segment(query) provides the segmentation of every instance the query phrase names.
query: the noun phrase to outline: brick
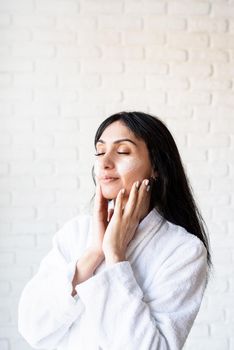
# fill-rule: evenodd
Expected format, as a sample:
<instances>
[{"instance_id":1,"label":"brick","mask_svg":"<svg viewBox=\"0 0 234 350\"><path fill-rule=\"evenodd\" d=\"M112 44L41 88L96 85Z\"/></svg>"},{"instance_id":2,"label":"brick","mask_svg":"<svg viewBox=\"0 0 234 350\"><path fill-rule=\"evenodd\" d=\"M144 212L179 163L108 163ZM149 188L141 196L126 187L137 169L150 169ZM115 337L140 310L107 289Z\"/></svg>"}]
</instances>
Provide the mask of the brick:
<instances>
[{"instance_id":1,"label":"brick","mask_svg":"<svg viewBox=\"0 0 234 350\"><path fill-rule=\"evenodd\" d=\"M32 235L16 235L18 236L12 235L5 235L7 236L1 235L1 239L0 246L2 248L23 248L25 249L30 248L34 248L35 246L35 237ZM13 257L11 260L13 261ZM20 218L15 218L18 219Z\"/></svg>"},{"instance_id":2,"label":"brick","mask_svg":"<svg viewBox=\"0 0 234 350\"><path fill-rule=\"evenodd\" d=\"M48 60L44 59L37 59L35 63L35 68L37 73L49 73L49 74L53 73L57 73L70 74L77 73L79 70L79 63L75 60L70 60L66 59L66 61L65 61L61 59Z\"/></svg>"},{"instance_id":3,"label":"brick","mask_svg":"<svg viewBox=\"0 0 234 350\"><path fill-rule=\"evenodd\" d=\"M0 16L0 26L6 26L10 24L10 15L5 13L1 13Z\"/></svg>"},{"instance_id":4,"label":"brick","mask_svg":"<svg viewBox=\"0 0 234 350\"><path fill-rule=\"evenodd\" d=\"M10 74L8 73L0 73L0 87L6 87L10 86L12 82L12 78Z\"/></svg>"},{"instance_id":5,"label":"brick","mask_svg":"<svg viewBox=\"0 0 234 350\"><path fill-rule=\"evenodd\" d=\"M103 29L107 29L128 30L138 30L142 28L142 19L137 17L132 17L128 14L127 16L122 14L113 16L112 14L110 15L107 14L103 15L102 14L98 16L98 28Z\"/></svg>"},{"instance_id":6,"label":"brick","mask_svg":"<svg viewBox=\"0 0 234 350\"><path fill-rule=\"evenodd\" d=\"M170 47L174 47L182 49L185 47L188 49L193 48L191 49L198 48L203 48L203 49L208 47L209 39L207 34L205 33L190 33L186 32L178 33L172 33L172 32L167 34L167 45Z\"/></svg>"},{"instance_id":7,"label":"brick","mask_svg":"<svg viewBox=\"0 0 234 350\"><path fill-rule=\"evenodd\" d=\"M192 89L200 90L217 91L222 90L226 90L231 89L231 81L229 80L220 79L208 78L209 79L204 79L202 80L198 79L194 80L190 80Z\"/></svg>"},{"instance_id":8,"label":"brick","mask_svg":"<svg viewBox=\"0 0 234 350\"><path fill-rule=\"evenodd\" d=\"M190 17L188 20L188 31L207 32L211 33L213 36L213 33L222 33L226 31L227 29L227 22L225 19L215 18L207 18L207 16L202 18L198 18Z\"/></svg>"},{"instance_id":9,"label":"brick","mask_svg":"<svg viewBox=\"0 0 234 350\"><path fill-rule=\"evenodd\" d=\"M152 60L151 59L164 62L182 62L187 60L187 55L186 51L177 49L163 48L161 46L155 45L148 45L145 47L145 51L146 59Z\"/></svg>"},{"instance_id":10,"label":"brick","mask_svg":"<svg viewBox=\"0 0 234 350\"><path fill-rule=\"evenodd\" d=\"M220 105L234 106L234 93L231 92L219 93L214 92L213 95L213 102L214 106Z\"/></svg>"},{"instance_id":11,"label":"brick","mask_svg":"<svg viewBox=\"0 0 234 350\"><path fill-rule=\"evenodd\" d=\"M10 50L9 46L4 44L0 44L0 55L1 59L4 57L9 57L10 55Z\"/></svg>"},{"instance_id":12,"label":"brick","mask_svg":"<svg viewBox=\"0 0 234 350\"><path fill-rule=\"evenodd\" d=\"M97 118L97 116L105 114L104 113L104 106L101 104L94 104L96 105L84 103L79 101L80 102L74 102L70 103L62 102L60 106L60 113L62 117L67 118L77 118L80 116L88 118Z\"/></svg>"},{"instance_id":13,"label":"brick","mask_svg":"<svg viewBox=\"0 0 234 350\"><path fill-rule=\"evenodd\" d=\"M233 188L234 184L234 180L229 178L223 178L221 182L219 178L212 178L211 181L211 185L212 191L218 193L222 191L222 192L226 193L230 193L230 188ZM217 160L219 160L224 159L227 161L230 156L226 158L221 158L220 153L225 155L226 153L226 156L228 152L217 149ZM214 160L214 156L212 155L216 152L212 150L213 151L210 151L209 157L213 159L211 160ZM233 156L233 152L232 150L232 154Z\"/></svg>"},{"instance_id":14,"label":"brick","mask_svg":"<svg viewBox=\"0 0 234 350\"><path fill-rule=\"evenodd\" d=\"M69 191L62 191L58 190L57 192L56 190L56 201L57 205L62 206L66 205L71 206L79 206L81 202L82 198L81 193L80 191L73 191L75 190Z\"/></svg>"},{"instance_id":15,"label":"brick","mask_svg":"<svg viewBox=\"0 0 234 350\"><path fill-rule=\"evenodd\" d=\"M149 74L153 73L158 74L163 74L163 75L167 74L168 70L168 65L164 63L160 63L151 61L145 61L143 65L142 62L136 61L132 61L128 60L125 64L125 69L126 73L133 73L135 74L136 72L141 73Z\"/></svg>"},{"instance_id":16,"label":"brick","mask_svg":"<svg viewBox=\"0 0 234 350\"><path fill-rule=\"evenodd\" d=\"M80 12L83 14L94 14L96 15L100 13L101 14L111 13L112 15L121 13L122 11L123 4L121 2L117 2L112 0L101 0L97 1L93 0L87 0L81 4L80 8Z\"/></svg>"},{"instance_id":17,"label":"brick","mask_svg":"<svg viewBox=\"0 0 234 350\"><path fill-rule=\"evenodd\" d=\"M2 279L9 280L19 280L23 278L25 278L29 279L31 276L31 274L30 267L9 267L3 266L5 267L0 267L0 275ZM7 336L6 332L5 334L5 338ZM1 330L0 332L0 337L1 335Z\"/></svg>"},{"instance_id":18,"label":"brick","mask_svg":"<svg viewBox=\"0 0 234 350\"><path fill-rule=\"evenodd\" d=\"M136 100L140 100L144 101L145 104L149 104L154 103L159 104L163 104L165 100L165 94L161 91L158 90L157 92L153 91L146 91L138 90L140 91L134 90L129 90L125 89L124 92L124 97L123 97L125 102L134 104L135 99Z\"/></svg>"},{"instance_id":19,"label":"brick","mask_svg":"<svg viewBox=\"0 0 234 350\"><path fill-rule=\"evenodd\" d=\"M228 60L228 51L224 49L225 50L212 49L208 48L210 49L203 50L197 49L193 49L189 50L189 56L191 61L196 62L203 62L207 63L214 62L227 62Z\"/></svg>"},{"instance_id":20,"label":"brick","mask_svg":"<svg viewBox=\"0 0 234 350\"><path fill-rule=\"evenodd\" d=\"M33 116L42 118L54 117L58 117L59 113L59 104L54 102L53 103L49 101L44 101L43 104L38 102L33 101L28 101L27 104L23 103L20 101L16 101L14 104L14 114L21 117L21 116L32 119L30 118Z\"/></svg>"},{"instance_id":21,"label":"brick","mask_svg":"<svg viewBox=\"0 0 234 350\"><path fill-rule=\"evenodd\" d=\"M41 146L52 146L54 142L53 141L53 137L48 135L35 133L15 133L12 137L12 142L13 146L17 145L26 146L24 145L32 146L36 145Z\"/></svg>"},{"instance_id":22,"label":"brick","mask_svg":"<svg viewBox=\"0 0 234 350\"><path fill-rule=\"evenodd\" d=\"M88 15L87 17L83 15L77 14L75 15L61 14L61 16L59 15L56 16L56 28L59 30L68 30L78 32L86 30L92 30L96 29L96 22L97 22L96 18L92 17Z\"/></svg>"},{"instance_id":23,"label":"brick","mask_svg":"<svg viewBox=\"0 0 234 350\"><path fill-rule=\"evenodd\" d=\"M11 135L9 133L1 132L0 133L0 145L7 146L5 145L10 145L12 138L11 140Z\"/></svg>"},{"instance_id":24,"label":"brick","mask_svg":"<svg viewBox=\"0 0 234 350\"><path fill-rule=\"evenodd\" d=\"M206 15L210 12L210 7L209 3L201 1L189 1L191 2L183 1L170 1L168 4L168 11L169 15L182 15L183 17L187 15L195 16L200 15Z\"/></svg>"},{"instance_id":25,"label":"brick","mask_svg":"<svg viewBox=\"0 0 234 350\"><path fill-rule=\"evenodd\" d=\"M77 1L71 1L60 0L59 2L55 0L50 0L49 2L45 0L36 0L36 11L39 12L52 13L53 15L58 13L59 14L73 14L77 12L78 12L78 5Z\"/></svg>"},{"instance_id":26,"label":"brick","mask_svg":"<svg viewBox=\"0 0 234 350\"><path fill-rule=\"evenodd\" d=\"M33 8L33 1L31 0L23 0L19 3L14 1L15 0L10 0L6 2L3 2L5 1L0 2L0 10L3 11L26 11L31 11Z\"/></svg>"},{"instance_id":27,"label":"brick","mask_svg":"<svg viewBox=\"0 0 234 350\"><path fill-rule=\"evenodd\" d=\"M189 337L189 343L190 347L188 349L192 348L190 349L208 350L206 349L218 350L222 349L223 350L229 350L228 340L224 337L222 335L216 336L213 335L211 339L211 337L207 337L207 339L203 338L202 339L202 340L198 338L199 339L191 339L191 341Z\"/></svg>"},{"instance_id":28,"label":"brick","mask_svg":"<svg viewBox=\"0 0 234 350\"><path fill-rule=\"evenodd\" d=\"M77 132L70 132L68 137L66 133L60 132L54 132L53 135L55 148L58 147L78 147L79 145L79 133Z\"/></svg>"},{"instance_id":29,"label":"brick","mask_svg":"<svg viewBox=\"0 0 234 350\"><path fill-rule=\"evenodd\" d=\"M32 208L16 207L5 207L1 209L0 216L0 220L6 220L23 219L28 219L33 218L35 214L33 209Z\"/></svg>"},{"instance_id":30,"label":"brick","mask_svg":"<svg viewBox=\"0 0 234 350\"><path fill-rule=\"evenodd\" d=\"M75 41L75 33L70 31L59 30L49 29L42 29L36 28L32 30L33 40L37 42L58 44L61 43L65 44L74 43Z\"/></svg>"},{"instance_id":31,"label":"brick","mask_svg":"<svg viewBox=\"0 0 234 350\"><path fill-rule=\"evenodd\" d=\"M33 14L33 13L28 14L24 14L12 13L12 17L13 23L15 26L24 27L28 27L35 28L33 27L45 28L49 28L53 26L55 21L53 17L53 16Z\"/></svg>"},{"instance_id":32,"label":"brick","mask_svg":"<svg viewBox=\"0 0 234 350\"><path fill-rule=\"evenodd\" d=\"M15 161L11 163L10 164L10 169L11 175L49 175L52 173L53 169L53 165L51 162L29 161L25 161L21 160L23 161Z\"/></svg>"},{"instance_id":33,"label":"brick","mask_svg":"<svg viewBox=\"0 0 234 350\"><path fill-rule=\"evenodd\" d=\"M191 106L184 106L186 105L180 106L172 106L165 105L161 106L158 106L157 111L149 109L150 113L157 116L161 119L168 118L173 118L186 119L191 117L192 115L192 110Z\"/></svg>"},{"instance_id":34,"label":"brick","mask_svg":"<svg viewBox=\"0 0 234 350\"><path fill-rule=\"evenodd\" d=\"M12 45L12 56L17 57L24 57L28 58L30 57L34 58L47 57L53 57L55 54L55 48L53 45L47 44L32 43L29 43L25 44L20 44L22 45L16 44Z\"/></svg>"},{"instance_id":35,"label":"brick","mask_svg":"<svg viewBox=\"0 0 234 350\"><path fill-rule=\"evenodd\" d=\"M108 90L110 91L98 89L92 91L93 95L92 96L92 103L104 103L110 101L114 102L118 102L121 101L122 97L122 95L120 91L116 90ZM90 99L90 91L86 90L83 90L80 94L80 101L84 103L89 103Z\"/></svg>"},{"instance_id":36,"label":"brick","mask_svg":"<svg viewBox=\"0 0 234 350\"><path fill-rule=\"evenodd\" d=\"M14 257L14 253L10 252L1 252L0 259L0 266L12 265L11 264L15 261ZM1 236L0 245L1 247L4 246L5 242L4 236L1 235L0 238ZM7 237L8 239L8 236Z\"/></svg>"},{"instance_id":37,"label":"brick","mask_svg":"<svg viewBox=\"0 0 234 350\"><path fill-rule=\"evenodd\" d=\"M72 87L76 89L78 92L80 89L87 88L95 88L99 87L101 83L101 79L99 75L94 73L90 73L92 74L83 74L85 75L79 74L75 74L71 75L67 74L60 74L57 76L58 86L60 88L65 88ZM75 114L76 116L79 109L78 108Z\"/></svg>"},{"instance_id":38,"label":"brick","mask_svg":"<svg viewBox=\"0 0 234 350\"><path fill-rule=\"evenodd\" d=\"M201 91L195 92L189 92L185 91L181 93L177 93L168 91L167 96L167 100L169 105L187 105L185 104L192 105L209 105L211 101L211 98L209 93L205 92L199 92Z\"/></svg>"},{"instance_id":39,"label":"brick","mask_svg":"<svg viewBox=\"0 0 234 350\"><path fill-rule=\"evenodd\" d=\"M62 160L73 160L77 159L77 154L76 150L72 147L68 148L69 147L64 148L64 147L54 149L45 147L41 147L41 148L36 149L36 159L39 160L57 160L55 159Z\"/></svg>"},{"instance_id":40,"label":"brick","mask_svg":"<svg viewBox=\"0 0 234 350\"><path fill-rule=\"evenodd\" d=\"M61 46L57 48L57 53L58 57L78 58L80 59L89 58L93 58L95 59L100 57L101 56L101 52L99 48L97 47L87 45L85 46L80 46L76 47L72 46L67 47Z\"/></svg>"},{"instance_id":41,"label":"brick","mask_svg":"<svg viewBox=\"0 0 234 350\"><path fill-rule=\"evenodd\" d=\"M143 13L144 28L147 30L154 30L156 29L162 31L168 30L169 31L182 31L186 29L186 21L185 19L173 16L170 16L167 14L163 16L157 15L144 15Z\"/></svg>"},{"instance_id":42,"label":"brick","mask_svg":"<svg viewBox=\"0 0 234 350\"><path fill-rule=\"evenodd\" d=\"M82 61L81 69L82 73L121 73L123 70L123 66L121 62L105 60L101 61L91 60L87 60L83 62Z\"/></svg>"},{"instance_id":43,"label":"brick","mask_svg":"<svg viewBox=\"0 0 234 350\"><path fill-rule=\"evenodd\" d=\"M44 233L45 234L54 233L57 231L56 228L56 223L53 221L46 219L41 221L34 218L33 220L27 219L29 220L14 220L12 223L12 234L18 234L16 235L23 234L32 234L32 235L36 234L40 234Z\"/></svg>"},{"instance_id":44,"label":"brick","mask_svg":"<svg viewBox=\"0 0 234 350\"><path fill-rule=\"evenodd\" d=\"M9 176L6 178L0 178L0 188L9 189L9 190L20 189L28 189L33 188L33 181L32 177L28 176L22 176L24 177L16 176Z\"/></svg>"},{"instance_id":45,"label":"brick","mask_svg":"<svg viewBox=\"0 0 234 350\"><path fill-rule=\"evenodd\" d=\"M78 215L78 211L76 208L72 207L63 207L65 206L61 207L38 208L37 213L39 221L40 220L42 220L46 218L53 219L66 220L64 221L72 219L74 216ZM37 240L38 247L41 247L42 245L40 242L40 241L42 237L38 236L38 242Z\"/></svg>"},{"instance_id":46,"label":"brick","mask_svg":"<svg viewBox=\"0 0 234 350\"><path fill-rule=\"evenodd\" d=\"M222 120L225 116L224 123L226 123L226 119L228 119L230 123L234 116L234 112L232 107L228 106L221 105L217 106L219 105L215 106L208 106L210 107L196 106L194 108L194 114L195 118L200 119L200 118L205 119L207 119Z\"/></svg>"},{"instance_id":47,"label":"brick","mask_svg":"<svg viewBox=\"0 0 234 350\"><path fill-rule=\"evenodd\" d=\"M54 202L54 194L50 191L44 191L36 189L32 190L34 191L25 191L27 190L21 191L15 191L12 195L12 202L14 206L32 206L50 204L52 205Z\"/></svg>"},{"instance_id":48,"label":"brick","mask_svg":"<svg viewBox=\"0 0 234 350\"><path fill-rule=\"evenodd\" d=\"M9 193L0 192L0 205L3 206L8 205L6 206L10 205L11 199L11 197Z\"/></svg>"},{"instance_id":49,"label":"brick","mask_svg":"<svg viewBox=\"0 0 234 350\"><path fill-rule=\"evenodd\" d=\"M220 3L212 4L212 12L211 12L213 16L216 15L220 17L226 17L224 18L234 17L234 5L228 3L222 2Z\"/></svg>"},{"instance_id":50,"label":"brick","mask_svg":"<svg viewBox=\"0 0 234 350\"><path fill-rule=\"evenodd\" d=\"M225 63L221 63L214 65L214 76L219 77L221 79L231 79L234 75L234 65L232 64Z\"/></svg>"},{"instance_id":51,"label":"brick","mask_svg":"<svg viewBox=\"0 0 234 350\"><path fill-rule=\"evenodd\" d=\"M61 100L70 101L74 101L78 98L77 93L74 89L59 89L41 88L37 88L34 93L34 98L36 102L37 102L41 101L42 103L45 101L53 101L60 102Z\"/></svg>"},{"instance_id":52,"label":"brick","mask_svg":"<svg viewBox=\"0 0 234 350\"><path fill-rule=\"evenodd\" d=\"M55 87L56 85L56 76L52 74L36 74L38 73L32 74L24 74L18 73L20 74L14 74L14 76L13 85L19 88L20 87L45 87Z\"/></svg>"},{"instance_id":53,"label":"brick","mask_svg":"<svg viewBox=\"0 0 234 350\"><path fill-rule=\"evenodd\" d=\"M114 88L122 89L124 86L124 89L139 89L137 88L142 89L144 88L144 76L139 74L133 74L126 74L122 75L116 74L110 74L102 75L102 87L106 89L111 89L109 88L116 89Z\"/></svg>"},{"instance_id":54,"label":"brick","mask_svg":"<svg viewBox=\"0 0 234 350\"><path fill-rule=\"evenodd\" d=\"M36 187L39 189L48 189L52 190L57 189L77 189L79 186L78 180L77 180L76 176L66 175L55 175L51 176L46 176L36 177L35 182L36 180ZM42 220L42 219L42 218L38 218L36 219ZM43 220L45 220L45 218L44 217Z\"/></svg>"},{"instance_id":55,"label":"brick","mask_svg":"<svg viewBox=\"0 0 234 350\"><path fill-rule=\"evenodd\" d=\"M10 283L6 281L0 281L0 296L8 296L10 291ZM1 342L0 340L0 344L1 346Z\"/></svg>"},{"instance_id":56,"label":"brick","mask_svg":"<svg viewBox=\"0 0 234 350\"><path fill-rule=\"evenodd\" d=\"M109 46L104 47L102 51L102 55L104 59L110 58L111 59L142 59L144 54L143 49L143 47L139 46L131 46L133 47L123 46L120 47L116 46L112 46L108 45Z\"/></svg>"},{"instance_id":57,"label":"brick","mask_svg":"<svg viewBox=\"0 0 234 350\"><path fill-rule=\"evenodd\" d=\"M0 175L4 175L3 176L8 174L9 172L9 165L6 163L2 163L1 161L0 166Z\"/></svg>"},{"instance_id":58,"label":"brick","mask_svg":"<svg viewBox=\"0 0 234 350\"><path fill-rule=\"evenodd\" d=\"M10 350L10 348L9 341L6 339L0 339L0 346L1 350Z\"/></svg>"},{"instance_id":59,"label":"brick","mask_svg":"<svg viewBox=\"0 0 234 350\"><path fill-rule=\"evenodd\" d=\"M178 90L178 89L183 90L188 89L189 85L189 83L187 79L180 79L182 78L175 79L177 78L164 77L164 78L151 75L147 76L146 77L146 86L147 90L155 89Z\"/></svg>"},{"instance_id":60,"label":"brick","mask_svg":"<svg viewBox=\"0 0 234 350\"><path fill-rule=\"evenodd\" d=\"M9 101L14 100L25 100L27 101L32 99L32 90L30 89L22 89L20 90L16 88L12 87L7 87L5 88L1 88L0 91L0 95L2 99L9 100Z\"/></svg>"},{"instance_id":61,"label":"brick","mask_svg":"<svg viewBox=\"0 0 234 350\"><path fill-rule=\"evenodd\" d=\"M22 147L13 148L5 147L1 147L0 152L0 158L3 160L21 160L19 159L26 160L31 160L33 159L33 155L32 151Z\"/></svg>"},{"instance_id":62,"label":"brick","mask_svg":"<svg viewBox=\"0 0 234 350\"><path fill-rule=\"evenodd\" d=\"M9 58L6 60L1 60L0 63L0 71L7 72L31 72L33 69L33 63L32 61L23 59L21 60L14 58Z\"/></svg>"},{"instance_id":63,"label":"brick","mask_svg":"<svg viewBox=\"0 0 234 350\"><path fill-rule=\"evenodd\" d=\"M55 119L41 119L37 118L35 121L35 127L36 131L51 131L49 132L57 131L70 132L76 130L78 127L78 121L74 119L68 119L63 118L59 119L53 118Z\"/></svg>"},{"instance_id":64,"label":"brick","mask_svg":"<svg viewBox=\"0 0 234 350\"><path fill-rule=\"evenodd\" d=\"M81 31L77 33L77 44L81 46L83 45L87 45L87 43L95 45L118 45L120 42L120 33L116 30L109 30L107 31L103 29L104 30L94 31Z\"/></svg>"},{"instance_id":65,"label":"brick","mask_svg":"<svg viewBox=\"0 0 234 350\"><path fill-rule=\"evenodd\" d=\"M31 32L25 29L21 29L17 28L19 29L2 29L0 35L0 42L4 42L9 44L11 42L20 42L29 41L31 38ZM0 2L3 3L3 1Z\"/></svg>"},{"instance_id":66,"label":"brick","mask_svg":"<svg viewBox=\"0 0 234 350\"><path fill-rule=\"evenodd\" d=\"M232 130L233 130L234 124L234 120L230 119L226 119L226 117L224 114L224 119L222 120L214 120L214 122L211 122L210 127L210 131L213 132L222 132L227 134L228 135L231 129Z\"/></svg>"},{"instance_id":67,"label":"brick","mask_svg":"<svg viewBox=\"0 0 234 350\"><path fill-rule=\"evenodd\" d=\"M185 62L187 63L171 63L170 68L170 75L174 76L173 75L185 77L196 77L200 79L202 79L206 78L210 76L212 72L212 69L210 64L205 64L189 63Z\"/></svg>"},{"instance_id":68,"label":"brick","mask_svg":"<svg viewBox=\"0 0 234 350\"><path fill-rule=\"evenodd\" d=\"M33 248L33 251L19 250L17 250L16 255L16 262L17 266L27 266L29 263L30 261L30 264L35 264L39 265L41 261L45 256L47 252L43 251L45 250L40 250L38 251L37 249ZM20 247L23 248L23 247L24 246Z\"/></svg>"},{"instance_id":69,"label":"brick","mask_svg":"<svg viewBox=\"0 0 234 350\"><path fill-rule=\"evenodd\" d=\"M213 34L211 37L211 47L215 47L217 49L221 48L225 50L232 49L234 48L234 35L225 33L226 34Z\"/></svg>"},{"instance_id":70,"label":"brick","mask_svg":"<svg viewBox=\"0 0 234 350\"><path fill-rule=\"evenodd\" d=\"M156 30L135 31L132 31L128 30L130 31L125 31L123 34L123 43L126 45L163 45L165 41L165 36L163 32L160 32Z\"/></svg>"},{"instance_id":71,"label":"brick","mask_svg":"<svg viewBox=\"0 0 234 350\"><path fill-rule=\"evenodd\" d=\"M55 164L55 170L56 174L61 175L75 175L80 174L81 169L82 165L80 161L74 160L76 161L61 161L57 160Z\"/></svg>"},{"instance_id":72,"label":"brick","mask_svg":"<svg viewBox=\"0 0 234 350\"><path fill-rule=\"evenodd\" d=\"M11 118L2 118L0 126L0 130L12 131L13 132L14 130L19 131L28 131L32 130L33 123L31 120L27 120L23 119L17 120L17 118L9 117Z\"/></svg>"},{"instance_id":73,"label":"brick","mask_svg":"<svg viewBox=\"0 0 234 350\"><path fill-rule=\"evenodd\" d=\"M125 4L124 11L125 13L130 14L141 14L139 15L145 14L149 14L147 13L154 14L163 14L166 12L166 8L165 3L161 1L157 2L148 0L141 1L135 2L137 1L128 0Z\"/></svg>"}]
</instances>

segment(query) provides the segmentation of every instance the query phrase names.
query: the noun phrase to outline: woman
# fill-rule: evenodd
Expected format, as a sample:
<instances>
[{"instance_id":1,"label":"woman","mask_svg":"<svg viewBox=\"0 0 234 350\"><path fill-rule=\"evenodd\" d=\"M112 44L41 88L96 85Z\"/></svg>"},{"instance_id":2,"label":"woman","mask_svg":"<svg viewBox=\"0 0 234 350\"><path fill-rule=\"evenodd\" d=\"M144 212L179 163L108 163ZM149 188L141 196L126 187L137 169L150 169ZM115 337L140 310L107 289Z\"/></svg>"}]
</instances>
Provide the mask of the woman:
<instances>
[{"instance_id":1,"label":"woman","mask_svg":"<svg viewBox=\"0 0 234 350\"><path fill-rule=\"evenodd\" d=\"M93 173L96 189L93 215L82 214L66 223L56 234L53 239L53 248L42 261L38 272L26 285L21 296L19 306L19 331L32 347L47 349L71 350L75 349L132 350L149 350L182 349L199 309L207 281L210 258L208 242L200 214L195 204L176 145L168 129L158 118L139 112L122 112L105 119L95 134L96 161ZM110 203L114 204L114 208L110 208Z\"/></svg>"}]
</instances>

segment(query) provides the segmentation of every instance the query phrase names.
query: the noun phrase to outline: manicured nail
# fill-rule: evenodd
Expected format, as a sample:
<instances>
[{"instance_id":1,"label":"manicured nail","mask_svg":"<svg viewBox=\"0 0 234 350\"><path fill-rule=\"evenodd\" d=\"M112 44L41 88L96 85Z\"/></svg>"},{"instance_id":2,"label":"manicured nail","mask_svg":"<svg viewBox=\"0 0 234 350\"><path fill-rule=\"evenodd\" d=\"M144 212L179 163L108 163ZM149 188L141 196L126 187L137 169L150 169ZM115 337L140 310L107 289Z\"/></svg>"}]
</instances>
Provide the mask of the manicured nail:
<instances>
[{"instance_id":1,"label":"manicured nail","mask_svg":"<svg viewBox=\"0 0 234 350\"><path fill-rule=\"evenodd\" d=\"M123 188L121 191L122 196L125 192L125 189Z\"/></svg>"},{"instance_id":2,"label":"manicured nail","mask_svg":"<svg viewBox=\"0 0 234 350\"><path fill-rule=\"evenodd\" d=\"M144 182L144 183L146 187L149 183L149 180L147 178Z\"/></svg>"},{"instance_id":3,"label":"manicured nail","mask_svg":"<svg viewBox=\"0 0 234 350\"><path fill-rule=\"evenodd\" d=\"M139 182L138 180L135 184L135 185L138 190L139 186Z\"/></svg>"},{"instance_id":4,"label":"manicured nail","mask_svg":"<svg viewBox=\"0 0 234 350\"><path fill-rule=\"evenodd\" d=\"M148 185L146 190L148 193L150 189L150 185Z\"/></svg>"}]
</instances>

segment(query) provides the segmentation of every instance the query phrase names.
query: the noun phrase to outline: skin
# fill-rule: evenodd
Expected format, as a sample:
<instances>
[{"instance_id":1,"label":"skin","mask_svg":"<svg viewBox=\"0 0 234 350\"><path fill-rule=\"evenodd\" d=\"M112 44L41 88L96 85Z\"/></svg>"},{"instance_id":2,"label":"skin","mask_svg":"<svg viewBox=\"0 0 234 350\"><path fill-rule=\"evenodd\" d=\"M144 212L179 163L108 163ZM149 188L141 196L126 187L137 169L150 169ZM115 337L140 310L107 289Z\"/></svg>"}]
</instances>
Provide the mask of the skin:
<instances>
[{"instance_id":1,"label":"skin","mask_svg":"<svg viewBox=\"0 0 234 350\"><path fill-rule=\"evenodd\" d=\"M143 140L137 139L133 133L122 123L118 121L108 126L104 131L100 138L106 143L98 143L96 146L97 153L105 153L97 157L95 164L96 182L96 192L94 204L93 221L93 234L92 241L90 245L77 262L76 269L72 283L73 287L72 296L76 295L75 285L85 281L91 277L96 269L102 262L105 258L106 265L110 265L122 261L126 260L126 252L128 245L133 238L140 221L148 214L150 201L150 188L148 188L147 180L152 176L156 176L152 168L146 144ZM102 174L116 177L119 179L107 183L102 180ZM108 211L108 199L114 199L114 210ZM133 141L136 145L129 142L114 143L115 141L123 138L127 138ZM127 152L130 154L120 154L117 152Z\"/></svg>"},{"instance_id":2,"label":"skin","mask_svg":"<svg viewBox=\"0 0 234 350\"><path fill-rule=\"evenodd\" d=\"M95 171L97 183L94 210L93 232L95 232L92 248L105 256L106 264L111 264L116 262L125 260L127 247L133 237L139 223L149 212L150 196L150 187L147 191L150 176L156 176L153 170L146 144L142 139L138 139L131 130L120 121L116 121L107 127L104 131L96 145L96 150L98 155L95 164ZM108 199L113 199L115 204L114 211L108 212ZM102 175L118 177L115 181L108 182L103 181ZM117 140L128 138L133 142L123 141L116 143ZM123 152L129 154L118 154ZM121 189L125 191L123 195Z\"/></svg>"}]
</instances>

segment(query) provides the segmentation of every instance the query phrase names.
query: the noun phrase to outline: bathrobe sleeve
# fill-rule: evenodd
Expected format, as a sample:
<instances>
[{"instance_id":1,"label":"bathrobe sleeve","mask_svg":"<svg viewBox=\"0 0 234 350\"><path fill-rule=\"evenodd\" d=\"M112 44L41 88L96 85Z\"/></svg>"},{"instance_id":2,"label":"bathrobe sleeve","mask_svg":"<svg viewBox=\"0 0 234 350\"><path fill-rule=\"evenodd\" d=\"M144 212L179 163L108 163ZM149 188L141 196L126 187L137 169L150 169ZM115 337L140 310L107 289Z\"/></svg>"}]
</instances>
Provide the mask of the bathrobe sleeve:
<instances>
[{"instance_id":1,"label":"bathrobe sleeve","mask_svg":"<svg viewBox=\"0 0 234 350\"><path fill-rule=\"evenodd\" d=\"M108 266L106 270L99 273L88 280L76 286L77 293L85 305L87 317L89 317L89 323L92 330L99 338L99 346L104 350L116 350L123 349L134 350L138 349L147 350L178 350L182 348L199 309L206 283L207 264L206 259L206 250L201 242L197 239L192 239L187 243L179 246L162 265L145 295L137 282L130 261L124 261Z\"/></svg>"},{"instance_id":2,"label":"bathrobe sleeve","mask_svg":"<svg viewBox=\"0 0 234 350\"><path fill-rule=\"evenodd\" d=\"M72 289L72 281L75 271L77 260L70 260L65 250L65 240L69 241L69 231L72 227L70 222L63 226L54 236L52 248L48 254L42 260L37 273L26 285L21 294L18 309L18 329L20 333L32 347L39 348L54 349L58 343L66 333L73 322L80 317L83 309L83 305L80 299L71 297Z\"/></svg>"}]
</instances>

